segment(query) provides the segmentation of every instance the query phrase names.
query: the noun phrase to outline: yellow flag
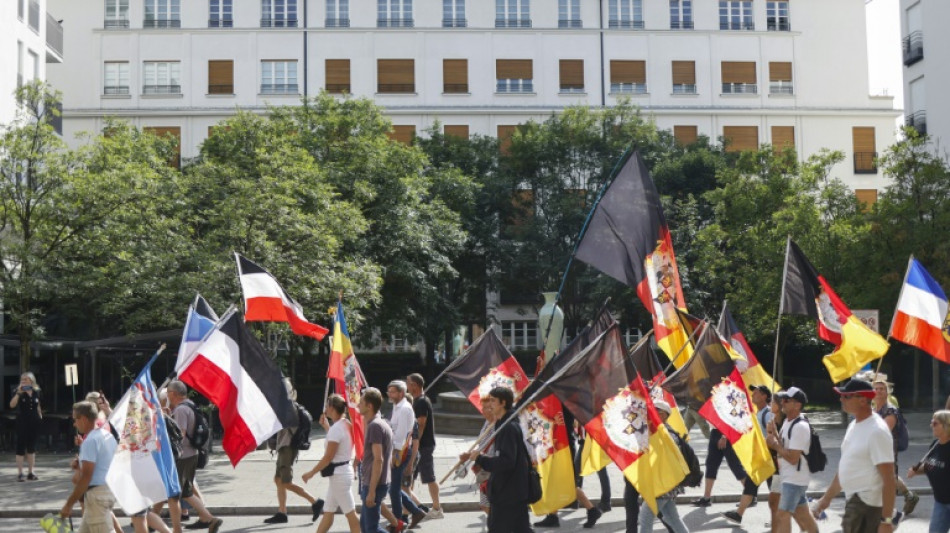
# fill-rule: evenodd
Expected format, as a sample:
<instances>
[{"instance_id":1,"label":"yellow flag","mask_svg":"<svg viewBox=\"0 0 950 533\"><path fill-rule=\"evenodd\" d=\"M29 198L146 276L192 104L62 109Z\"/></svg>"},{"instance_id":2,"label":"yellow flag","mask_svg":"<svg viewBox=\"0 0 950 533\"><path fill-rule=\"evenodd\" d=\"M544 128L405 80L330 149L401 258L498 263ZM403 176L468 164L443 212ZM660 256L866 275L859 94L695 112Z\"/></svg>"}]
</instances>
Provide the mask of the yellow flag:
<instances>
[{"instance_id":1,"label":"yellow flag","mask_svg":"<svg viewBox=\"0 0 950 533\"><path fill-rule=\"evenodd\" d=\"M883 356L889 350L889 345L885 339L865 326L857 317L851 314L841 328L841 343L835 351L823 358L823 362L829 372L833 382L839 382L849 379L869 363Z\"/></svg>"}]
</instances>

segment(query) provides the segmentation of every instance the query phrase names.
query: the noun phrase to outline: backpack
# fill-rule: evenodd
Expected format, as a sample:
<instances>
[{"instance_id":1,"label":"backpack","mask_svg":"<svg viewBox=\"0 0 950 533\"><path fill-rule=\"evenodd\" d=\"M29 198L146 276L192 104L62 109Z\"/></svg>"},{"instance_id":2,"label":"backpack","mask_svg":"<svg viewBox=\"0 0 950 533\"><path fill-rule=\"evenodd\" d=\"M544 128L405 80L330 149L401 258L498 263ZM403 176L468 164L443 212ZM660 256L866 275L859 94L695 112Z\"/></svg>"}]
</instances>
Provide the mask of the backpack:
<instances>
[{"instance_id":1,"label":"backpack","mask_svg":"<svg viewBox=\"0 0 950 533\"><path fill-rule=\"evenodd\" d=\"M894 413L896 416L896 423L893 432L897 452L907 451L909 445L909 434L906 420L903 415L901 410L898 408L894 408Z\"/></svg>"},{"instance_id":2,"label":"backpack","mask_svg":"<svg viewBox=\"0 0 950 533\"><path fill-rule=\"evenodd\" d=\"M290 446L296 450L309 450L311 445L310 438L312 427L313 417L304 406L294 401L298 419L298 424L296 429L291 438Z\"/></svg>"},{"instance_id":3,"label":"backpack","mask_svg":"<svg viewBox=\"0 0 950 533\"><path fill-rule=\"evenodd\" d=\"M182 442L184 437L177 423L168 415L163 413L163 416L173 456L176 460L180 457L182 450Z\"/></svg>"},{"instance_id":4,"label":"backpack","mask_svg":"<svg viewBox=\"0 0 950 533\"><path fill-rule=\"evenodd\" d=\"M808 451L804 453L809 472L816 473L824 470L827 464L827 457L822 449L819 436L815 429L809 424L810 431L811 435L809 447ZM808 420L803 415L793 421L789 428L788 435L791 435L794 427L801 419ZM801 460L799 460L798 468L800 471L801 465Z\"/></svg>"},{"instance_id":5,"label":"backpack","mask_svg":"<svg viewBox=\"0 0 950 533\"><path fill-rule=\"evenodd\" d=\"M192 410L195 420L193 431L191 435L185 435L198 453L197 468L201 469L206 468L210 452L211 438L210 439L211 432L208 419L200 409L190 402L184 403Z\"/></svg>"},{"instance_id":6,"label":"backpack","mask_svg":"<svg viewBox=\"0 0 950 533\"><path fill-rule=\"evenodd\" d=\"M689 472L679 486L688 487L698 487L702 481L704 473L695 452L686 440L681 437L667 424L667 429L675 441L683 457L689 468Z\"/></svg>"}]
</instances>

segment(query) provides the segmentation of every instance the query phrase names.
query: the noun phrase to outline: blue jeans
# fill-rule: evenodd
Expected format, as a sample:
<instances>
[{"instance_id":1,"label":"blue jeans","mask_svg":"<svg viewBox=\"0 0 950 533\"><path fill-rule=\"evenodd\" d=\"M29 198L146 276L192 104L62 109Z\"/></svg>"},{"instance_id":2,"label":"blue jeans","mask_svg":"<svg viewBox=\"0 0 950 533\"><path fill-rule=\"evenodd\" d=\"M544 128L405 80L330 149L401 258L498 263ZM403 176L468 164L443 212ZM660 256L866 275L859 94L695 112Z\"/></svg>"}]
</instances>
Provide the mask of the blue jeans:
<instances>
[{"instance_id":1,"label":"blue jeans","mask_svg":"<svg viewBox=\"0 0 950 533\"><path fill-rule=\"evenodd\" d=\"M808 487L804 486L794 485L783 481L781 489L781 494L778 509L793 514L798 507L802 505L807 505L806 492Z\"/></svg>"},{"instance_id":2,"label":"blue jeans","mask_svg":"<svg viewBox=\"0 0 950 533\"><path fill-rule=\"evenodd\" d=\"M674 496L667 496L656 499L657 508L661 516L659 520L673 533L687 533L689 531L682 521L677 510ZM640 506L639 519L639 531L642 533L652 533L654 524L655 516L646 502Z\"/></svg>"},{"instance_id":3,"label":"blue jeans","mask_svg":"<svg viewBox=\"0 0 950 533\"><path fill-rule=\"evenodd\" d=\"M401 489L401 483L405 469L408 465L405 463L397 467L393 466L391 470L391 481L388 491L390 498L390 507L397 520L401 519L404 505L410 516L422 512Z\"/></svg>"},{"instance_id":4,"label":"blue jeans","mask_svg":"<svg viewBox=\"0 0 950 533\"><path fill-rule=\"evenodd\" d=\"M361 533L388 533L388 531L380 526L380 511L382 502L389 488L389 484L379 484L376 489L375 494L375 506L370 508L366 506L366 500L368 496L368 487L361 484L359 491L362 506L359 519Z\"/></svg>"},{"instance_id":5,"label":"blue jeans","mask_svg":"<svg viewBox=\"0 0 950 533\"><path fill-rule=\"evenodd\" d=\"M950 529L950 504L944 504L934 501L933 504L934 505L931 516L929 531L931 533L947 533Z\"/></svg>"}]
</instances>

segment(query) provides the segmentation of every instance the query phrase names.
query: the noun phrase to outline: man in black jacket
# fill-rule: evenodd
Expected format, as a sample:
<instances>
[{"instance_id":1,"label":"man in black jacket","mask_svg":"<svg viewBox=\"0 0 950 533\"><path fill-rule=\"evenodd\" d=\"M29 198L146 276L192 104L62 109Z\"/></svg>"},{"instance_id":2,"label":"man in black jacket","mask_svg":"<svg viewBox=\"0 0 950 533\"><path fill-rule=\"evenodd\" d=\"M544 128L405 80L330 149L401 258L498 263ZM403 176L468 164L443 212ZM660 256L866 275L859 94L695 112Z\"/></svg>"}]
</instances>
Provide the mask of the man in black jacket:
<instances>
[{"instance_id":1,"label":"man in black jacket","mask_svg":"<svg viewBox=\"0 0 950 533\"><path fill-rule=\"evenodd\" d=\"M488 533L533 533L529 520L527 500L529 477L527 452L519 424L512 422L498 429L514 402L513 391L505 387L495 387L490 391L487 408L491 410L495 420L497 433L494 439L495 457L480 456L478 451L460 454L461 461L473 460L477 467L490 473L488 484L488 495L490 506L488 521Z\"/></svg>"}]
</instances>

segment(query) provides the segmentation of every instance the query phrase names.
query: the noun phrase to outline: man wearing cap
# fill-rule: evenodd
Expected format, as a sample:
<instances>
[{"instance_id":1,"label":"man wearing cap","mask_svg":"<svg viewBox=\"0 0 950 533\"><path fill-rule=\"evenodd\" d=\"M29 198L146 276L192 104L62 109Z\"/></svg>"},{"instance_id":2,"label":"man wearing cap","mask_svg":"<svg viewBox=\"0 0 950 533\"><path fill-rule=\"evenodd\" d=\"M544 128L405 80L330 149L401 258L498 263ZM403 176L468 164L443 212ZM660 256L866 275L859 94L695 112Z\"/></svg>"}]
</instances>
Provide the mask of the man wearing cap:
<instances>
[{"instance_id":1,"label":"man wearing cap","mask_svg":"<svg viewBox=\"0 0 950 533\"><path fill-rule=\"evenodd\" d=\"M782 481L781 494L773 531L780 533L791 533L791 518L794 515L799 526L810 533L818 532L817 524L808 511L806 493L810 480L810 473L804 454L809 449L811 441L811 429L809 423L801 414L803 407L807 402L807 397L803 391L797 387L791 387L779 395L786 418L778 435L769 435L766 442L770 448L776 451L780 476Z\"/></svg>"},{"instance_id":2,"label":"man wearing cap","mask_svg":"<svg viewBox=\"0 0 950 533\"><path fill-rule=\"evenodd\" d=\"M660 516L655 516L645 500L639 510L639 533L647 533L652 532L655 518L659 518L668 531L672 533L688 533L688 529L684 524L678 513L675 500L676 496L684 492L682 485L656 498L656 505ZM658 414L674 441L679 445L683 438L666 422L672 410L668 403L662 400L655 400L654 405ZM636 531L635 527L631 529L629 522L626 531Z\"/></svg>"},{"instance_id":3,"label":"man wearing cap","mask_svg":"<svg viewBox=\"0 0 950 533\"><path fill-rule=\"evenodd\" d=\"M895 479L893 447L891 434L884 420L872 410L873 386L867 381L852 379L843 387L834 387L839 395L843 410L854 417L849 425L841 445L841 457L836 476L821 499L814 506L813 513L817 515L829 506L832 499L844 489L847 498L842 523L843 533L876 532L890 533L894 527L892 518L895 500Z\"/></svg>"},{"instance_id":4,"label":"man wearing cap","mask_svg":"<svg viewBox=\"0 0 950 533\"><path fill-rule=\"evenodd\" d=\"M757 386L753 385L748 388L751 392L751 399L757 410L756 418L762 433L763 437L768 434L768 424L773 420L773 414L769 408L769 404L771 401L771 392L768 387L761 385ZM758 491L758 485L754 484L749 476L746 476L744 483L744 490L739 502L738 507L735 511L728 511L721 514L727 519L736 524L741 524L742 518L746 509L752 505ZM766 481L771 487L771 477Z\"/></svg>"}]
</instances>

